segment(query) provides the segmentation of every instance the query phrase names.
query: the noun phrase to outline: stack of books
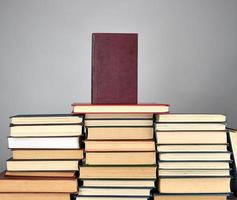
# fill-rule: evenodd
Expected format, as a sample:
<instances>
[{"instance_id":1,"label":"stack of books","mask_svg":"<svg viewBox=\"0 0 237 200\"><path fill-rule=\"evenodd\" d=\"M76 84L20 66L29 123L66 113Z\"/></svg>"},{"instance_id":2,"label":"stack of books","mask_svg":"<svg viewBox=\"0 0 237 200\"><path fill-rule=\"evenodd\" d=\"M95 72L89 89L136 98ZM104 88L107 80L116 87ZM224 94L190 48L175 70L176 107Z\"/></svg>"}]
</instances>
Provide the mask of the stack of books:
<instances>
[{"instance_id":1,"label":"stack of books","mask_svg":"<svg viewBox=\"0 0 237 200\"><path fill-rule=\"evenodd\" d=\"M70 193L74 193L77 192L77 176L79 167L79 163L83 158L83 151L80 144L81 142L82 128L83 116L63 115L20 115L11 117L10 132L10 136L8 140L9 147L12 151L13 157L7 161L7 171L2 174L0 180L0 199L9 200L14 198L19 199L32 199L33 197L42 200L49 199L53 197L62 200L70 199Z\"/></svg>"},{"instance_id":2,"label":"stack of books","mask_svg":"<svg viewBox=\"0 0 237 200\"><path fill-rule=\"evenodd\" d=\"M156 153L154 137L153 120L153 108L150 112L150 107L152 107L158 112L168 112L168 106L162 105L149 105L143 106L139 105L123 106L117 106L75 105L74 112L85 113L86 140L85 141L85 165L80 167L80 179L82 179L83 183L79 190L78 200L116 199L136 199L147 200L151 195L151 190L155 187L156 173Z\"/></svg>"},{"instance_id":3,"label":"stack of books","mask_svg":"<svg viewBox=\"0 0 237 200\"><path fill-rule=\"evenodd\" d=\"M158 183L157 187L160 194L155 196L155 199L159 200L178 199L196 199L200 200L213 199L225 199L231 191L230 186L231 177L230 176L230 170L231 154L228 145L227 133L225 123L226 119L224 115L206 114L169 114L165 115L156 115L156 127L155 125L158 157Z\"/></svg>"}]
</instances>

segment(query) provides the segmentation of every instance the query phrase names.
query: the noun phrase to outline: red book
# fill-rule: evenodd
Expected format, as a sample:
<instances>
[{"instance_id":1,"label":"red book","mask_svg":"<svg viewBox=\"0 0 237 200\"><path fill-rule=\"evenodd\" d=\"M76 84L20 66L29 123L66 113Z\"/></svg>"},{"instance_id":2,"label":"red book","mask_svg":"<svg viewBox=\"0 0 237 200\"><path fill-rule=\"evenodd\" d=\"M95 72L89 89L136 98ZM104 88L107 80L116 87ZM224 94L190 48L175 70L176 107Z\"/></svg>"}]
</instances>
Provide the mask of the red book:
<instances>
[{"instance_id":1,"label":"red book","mask_svg":"<svg viewBox=\"0 0 237 200\"><path fill-rule=\"evenodd\" d=\"M92 104L137 104L137 52L138 44L137 46L138 35L130 33L131 34L111 33L93 33L92 38L92 93L91 100Z\"/></svg>"},{"instance_id":2,"label":"red book","mask_svg":"<svg viewBox=\"0 0 237 200\"><path fill-rule=\"evenodd\" d=\"M91 113L95 114L104 113L131 113L129 114L136 113L149 113L153 114L158 113L168 113L169 111L169 105L167 104L126 104L128 105L122 104L88 104L74 103L73 105L72 103L73 109L73 113L76 114L80 113L81 114L87 114Z\"/></svg>"}]
</instances>

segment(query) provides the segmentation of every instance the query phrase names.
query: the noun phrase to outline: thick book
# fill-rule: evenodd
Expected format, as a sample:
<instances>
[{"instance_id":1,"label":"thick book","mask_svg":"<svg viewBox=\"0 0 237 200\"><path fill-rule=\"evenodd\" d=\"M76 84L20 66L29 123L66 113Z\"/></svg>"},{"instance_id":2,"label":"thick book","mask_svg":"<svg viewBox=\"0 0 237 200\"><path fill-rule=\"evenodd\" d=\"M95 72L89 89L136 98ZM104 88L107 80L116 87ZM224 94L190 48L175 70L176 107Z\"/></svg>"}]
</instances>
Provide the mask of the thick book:
<instances>
[{"instance_id":1,"label":"thick book","mask_svg":"<svg viewBox=\"0 0 237 200\"><path fill-rule=\"evenodd\" d=\"M47 192L52 193L50 192L63 193L72 193L77 191L77 178L75 177L14 177L4 176L4 172L0 174L0 193L23 192Z\"/></svg>"},{"instance_id":2,"label":"thick book","mask_svg":"<svg viewBox=\"0 0 237 200\"><path fill-rule=\"evenodd\" d=\"M123 33L93 33L92 36L92 87L91 102L94 104L137 104L137 78L138 74L137 65L137 53L138 55L137 45L138 35L134 33L127 34Z\"/></svg>"},{"instance_id":3,"label":"thick book","mask_svg":"<svg viewBox=\"0 0 237 200\"><path fill-rule=\"evenodd\" d=\"M169 105L167 104L134 104L128 105L130 104L125 105L121 104L115 104L111 105L107 104L90 104L74 103L73 105L72 103L73 109L73 113L76 114L119 114L124 113L129 114L148 113L152 114L157 113L168 113L169 111Z\"/></svg>"}]
</instances>

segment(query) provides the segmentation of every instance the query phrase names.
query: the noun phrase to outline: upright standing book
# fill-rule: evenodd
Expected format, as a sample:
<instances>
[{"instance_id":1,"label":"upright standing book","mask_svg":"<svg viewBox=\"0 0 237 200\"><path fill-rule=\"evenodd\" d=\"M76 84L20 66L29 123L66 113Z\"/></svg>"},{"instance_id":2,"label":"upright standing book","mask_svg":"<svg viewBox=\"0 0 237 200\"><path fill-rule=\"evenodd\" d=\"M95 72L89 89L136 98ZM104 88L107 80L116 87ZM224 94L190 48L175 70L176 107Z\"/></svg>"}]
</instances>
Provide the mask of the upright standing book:
<instances>
[{"instance_id":1,"label":"upright standing book","mask_svg":"<svg viewBox=\"0 0 237 200\"><path fill-rule=\"evenodd\" d=\"M94 104L137 104L137 46L138 35L132 33L128 34L116 33L94 33L92 36L92 98L91 102Z\"/></svg>"}]
</instances>

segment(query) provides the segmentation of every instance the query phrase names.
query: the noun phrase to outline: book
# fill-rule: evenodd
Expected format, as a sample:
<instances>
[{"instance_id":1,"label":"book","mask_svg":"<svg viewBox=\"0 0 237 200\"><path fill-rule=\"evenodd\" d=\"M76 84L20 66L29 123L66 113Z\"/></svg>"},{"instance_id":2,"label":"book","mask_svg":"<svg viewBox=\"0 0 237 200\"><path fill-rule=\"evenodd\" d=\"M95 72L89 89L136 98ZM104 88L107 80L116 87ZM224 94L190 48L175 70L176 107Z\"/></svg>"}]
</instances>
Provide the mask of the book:
<instances>
[{"instance_id":1,"label":"book","mask_svg":"<svg viewBox=\"0 0 237 200\"><path fill-rule=\"evenodd\" d=\"M177 144L179 145L174 144L170 145L160 144L161 145L157 145L157 151L160 152L226 152L228 151L227 144L195 144L191 145L187 144Z\"/></svg>"},{"instance_id":2,"label":"book","mask_svg":"<svg viewBox=\"0 0 237 200\"><path fill-rule=\"evenodd\" d=\"M117 33L93 33L92 36L92 87L91 102L94 104L110 104L114 103L121 104L137 104L137 45L138 35L134 33L133 34Z\"/></svg>"},{"instance_id":3,"label":"book","mask_svg":"<svg viewBox=\"0 0 237 200\"><path fill-rule=\"evenodd\" d=\"M4 172L0 174L0 194L3 193L13 193L11 192L18 193L25 192L40 193L44 192L49 193L72 193L77 191L77 181L76 177L66 177L68 178L62 177L35 177L37 178L31 177L12 177L4 176Z\"/></svg>"},{"instance_id":4,"label":"book","mask_svg":"<svg viewBox=\"0 0 237 200\"><path fill-rule=\"evenodd\" d=\"M6 178L7 176L12 177L67 177L71 178L76 177L76 172L74 171L56 171L58 172L52 171L41 172L35 171L37 172L33 172L25 171L27 172L21 171L6 171L5 174Z\"/></svg>"},{"instance_id":5,"label":"book","mask_svg":"<svg viewBox=\"0 0 237 200\"><path fill-rule=\"evenodd\" d=\"M10 159L8 160L7 161L7 170L10 171L74 171L78 170L79 161L77 160L14 160Z\"/></svg>"},{"instance_id":6,"label":"book","mask_svg":"<svg viewBox=\"0 0 237 200\"><path fill-rule=\"evenodd\" d=\"M68 114L39 114L35 115L19 115L11 116L10 119L10 123L14 125L37 125L42 124L46 125L53 124L51 125L60 124L78 124L82 123L83 117L84 116L79 116Z\"/></svg>"},{"instance_id":7,"label":"book","mask_svg":"<svg viewBox=\"0 0 237 200\"><path fill-rule=\"evenodd\" d=\"M156 167L155 165L153 166L80 166L80 179L156 179Z\"/></svg>"},{"instance_id":8,"label":"book","mask_svg":"<svg viewBox=\"0 0 237 200\"><path fill-rule=\"evenodd\" d=\"M133 196L126 197L110 196L82 196L78 195L76 199L77 200L148 200L151 198L149 197L131 197Z\"/></svg>"},{"instance_id":9,"label":"book","mask_svg":"<svg viewBox=\"0 0 237 200\"><path fill-rule=\"evenodd\" d=\"M197 170L191 169L180 169L176 170L168 169L159 169L158 172L158 176L160 177L164 176L168 177L170 176L172 177L177 176L175 177L179 176L183 177L188 176L230 176L230 170L228 169L203 169L195 169Z\"/></svg>"},{"instance_id":10,"label":"book","mask_svg":"<svg viewBox=\"0 0 237 200\"><path fill-rule=\"evenodd\" d=\"M91 114L85 114L85 120L91 119L95 120L96 119L126 119L149 119L153 120L153 114L139 113L141 114L134 113L136 114L126 113L121 114L119 113L114 113L110 114L106 113L105 114L101 113L93 114L93 113Z\"/></svg>"},{"instance_id":11,"label":"book","mask_svg":"<svg viewBox=\"0 0 237 200\"><path fill-rule=\"evenodd\" d=\"M129 151L155 151L155 142L152 140L132 140L134 141L125 140L103 141L89 140L85 140L85 151L88 152L92 151L99 152L114 151L118 152Z\"/></svg>"},{"instance_id":12,"label":"book","mask_svg":"<svg viewBox=\"0 0 237 200\"><path fill-rule=\"evenodd\" d=\"M8 147L11 149L79 149L80 147L80 138L78 137L20 137L22 138L9 137L8 140Z\"/></svg>"},{"instance_id":13,"label":"book","mask_svg":"<svg viewBox=\"0 0 237 200\"><path fill-rule=\"evenodd\" d=\"M82 125L78 124L79 125L25 125L11 126L10 129L10 136L15 137L35 137L61 136L78 136L82 135Z\"/></svg>"},{"instance_id":14,"label":"book","mask_svg":"<svg viewBox=\"0 0 237 200\"><path fill-rule=\"evenodd\" d=\"M202 153L194 152L190 153L186 152L180 153L179 152L167 153L163 152L162 154L160 151L159 156L159 160L162 161L230 161L231 159L231 153L229 152L214 152L208 153L200 152Z\"/></svg>"},{"instance_id":15,"label":"book","mask_svg":"<svg viewBox=\"0 0 237 200\"><path fill-rule=\"evenodd\" d=\"M227 198L228 194L164 194L166 195L159 194L155 194L154 196L154 200L227 200Z\"/></svg>"},{"instance_id":16,"label":"book","mask_svg":"<svg viewBox=\"0 0 237 200\"><path fill-rule=\"evenodd\" d=\"M115 188L117 187L111 188L107 187L103 188L97 187L84 187L84 186L79 188L79 194L82 196L88 195L89 196L125 196L125 197L130 196L140 196L145 197L145 196L149 197L151 194L151 188Z\"/></svg>"},{"instance_id":17,"label":"book","mask_svg":"<svg viewBox=\"0 0 237 200\"><path fill-rule=\"evenodd\" d=\"M13 160L51 160L66 159L68 160L73 159L80 160L84 158L84 154L83 149L62 149L64 150L58 149L57 150L51 149L12 149L12 155Z\"/></svg>"},{"instance_id":18,"label":"book","mask_svg":"<svg viewBox=\"0 0 237 200\"><path fill-rule=\"evenodd\" d=\"M159 161L158 166L159 164L159 169L199 169L228 169L229 171L229 162L225 162L211 161L204 161L206 162L198 161L193 162L191 161L175 161L171 162L167 161Z\"/></svg>"},{"instance_id":19,"label":"book","mask_svg":"<svg viewBox=\"0 0 237 200\"><path fill-rule=\"evenodd\" d=\"M104 127L115 126L153 126L153 120L151 119L142 119L144 120L139 119L133 120L135 119L119 119L101 120L95 119L97 120L88 119L86 120L85 121L85 126L87 127L100 126Z\"/></svg>"},{"instance_id":20,"label":"book","mask_svg":"<svg viewBox=\"0 0 237 200\"><path fill-rule=\"evenodd\" d=\"M155 180L120 180L115 180L117 179L111 180L106 179L104 180L89 180L85 179L84 181L83 179L83 186L86 187L121 187L121 188L125 187L141 188L148 187L150 188L155 187Z\"/></svg>"},{"instance_id":21,"label":"book","mask_svg":"<svg viewBox=\"0 0 237 200\"><path fill-rule=\"evenodd\" d=\"M156 115L156 122L167 122L171 123L176 122L174 123L181 122L181 123L188 122L193 122L191 123L198 122L196 123L205 122L203 123L210 122L221 122L221 123L226 121L226 116L221 114L167 114L163 115Z\"/></svg>"},{"instance_id":22,"label":"book","mask_svg":"<svg viewBox=\"0 0 237 200\"><path fill-rule=\"evenodd\" d=\"M73 108L73 113L87 114L99 114L97 113L106 114L113 114L130 113L128 114L145 113L149 114L158 113L168 113L169 111L169 105L167 104L139 104L123 105L119 104L115 105L102 104L85 104L76 103L72 104Z\"/></svg>"},{"instance_id":23,"label":"book","mask_svg":"<svg viewBox=\"0 0 237 200\"><path fill-rule=\"evenodd\" d=\"M225 131L226 129L226 128L225 124L217 123L157 123L156 126L156 131Z\"/></svg>"},{"instance_id":24,"label":"book","mask_svg":"<svg viewBox=\"0 0 237 200\"><path fill-rule=\"evenodd\" d=\"M15 192L17 193L0 193L0 199L3 200L50 200L54 199L61 200L71 200L70 193L31 193L33 192L29 193L30 192L21 193Z\"/></svg>"},{"instance_id":25,"label":"book","mask_svg":"<svg viewBox=\"0 0 237 200\"><path fill-rule=\"evenodd\" d=\"M227 144L227 136L226 131L158 131L156 132L157 144Z\"/></svg>"},{"instance_id":26,"label":"book","mask_svg":"<svg viewBox=\"0 0 237 200\"><path fill-rule=\"evenodd\" d=\"M204 193L229 193L231 192L230 187L230 182L231 178L228 176L226 177L186 177L182 178L178 177L160 177L158 186L160 193L199 193L197 194Z\"/></svg>"},{"instance_id":27,"label":"book","mask_svg":"<svg viewBox=\"0 0 237 200\"><path fill-rule=\"evenodd\" d=\"M87 152L86 155L86 164L89 165L152 165L156 164L156 152Z\"/></svg>"},{"instance_id":28,"label":"book","mask_svg":"<svg viewBox=\"0 0 237 200\"><path fill-rule=\"evenodd\" d=\"M138 139L142 140L153 139L154 132L153 131L153 127L88 127L87 130L87 139L92 140L140 140Z\"/></svg>"}]
</instances>

